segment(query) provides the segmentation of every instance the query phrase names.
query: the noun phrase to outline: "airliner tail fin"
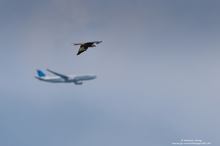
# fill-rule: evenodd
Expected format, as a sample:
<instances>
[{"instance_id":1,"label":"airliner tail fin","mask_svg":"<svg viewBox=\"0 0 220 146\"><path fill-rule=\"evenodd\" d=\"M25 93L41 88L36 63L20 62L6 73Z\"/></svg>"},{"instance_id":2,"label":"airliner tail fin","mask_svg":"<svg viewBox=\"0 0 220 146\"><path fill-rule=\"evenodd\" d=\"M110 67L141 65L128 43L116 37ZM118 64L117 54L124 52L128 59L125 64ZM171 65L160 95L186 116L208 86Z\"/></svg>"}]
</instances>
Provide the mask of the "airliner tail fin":
<instances>
[{"instance_id":1,"label":"airliner tail fin","mask_svg":"<svg viewBox=\"0 0 220 146\"><path fill-rule=\"evenodd\" d=\"M37 72L37 76L40 77L45 77L46 75L44 72L38 69Z\"/></svg>"}]
</instances>

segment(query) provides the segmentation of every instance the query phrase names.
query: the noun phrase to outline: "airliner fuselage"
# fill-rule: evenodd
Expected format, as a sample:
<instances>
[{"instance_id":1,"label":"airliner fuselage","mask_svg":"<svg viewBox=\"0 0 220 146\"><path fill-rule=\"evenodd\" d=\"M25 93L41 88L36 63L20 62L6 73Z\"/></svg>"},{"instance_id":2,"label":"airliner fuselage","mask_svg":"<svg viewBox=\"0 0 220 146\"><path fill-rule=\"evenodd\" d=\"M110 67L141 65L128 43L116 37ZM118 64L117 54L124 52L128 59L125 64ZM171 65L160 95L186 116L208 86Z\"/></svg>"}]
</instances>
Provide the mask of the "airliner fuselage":
<instances>
[{"instance_id":1,"label":"airliner fuselage","mask_svg":"<svg viewBox=\"0 0 220 146\"><path fill-rule=\"evenodd\" d=\"M37 73L36 78L42 81L54 83L75 83L76 85L80 85L84 82L83 81L96 79L96 75L83 75L77 76L69 75L65 75L52 71L48 69L48 71L56 75L57 76L51 76L45 75L42 71L38 70Z\"/></svg>"}]
</instances>

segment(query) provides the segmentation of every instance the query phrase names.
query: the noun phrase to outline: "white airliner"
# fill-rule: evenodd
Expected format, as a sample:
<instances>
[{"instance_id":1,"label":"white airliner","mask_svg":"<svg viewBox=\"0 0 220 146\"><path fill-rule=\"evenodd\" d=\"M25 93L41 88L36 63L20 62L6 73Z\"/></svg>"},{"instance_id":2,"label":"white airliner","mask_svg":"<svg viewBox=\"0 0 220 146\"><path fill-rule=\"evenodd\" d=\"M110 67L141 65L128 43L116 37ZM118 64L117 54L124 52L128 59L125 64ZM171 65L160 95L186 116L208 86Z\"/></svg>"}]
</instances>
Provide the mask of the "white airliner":
<instances>
[{"instance_id":1,"label":"white airliner","mask_svg":"<svg viewBox=\"0 0 220 146\"><path fill-rule=\"evenodd\" d=\"M37 75L35 77L40 80L42 81L54 83L75 83L77 85L82 85L83 83L83 81L89 80L96 79L96 75L80 75L82 76L67 75L61 74L48 69L47 70L47 71L55 75L56 76L47 75L42 71L41 70L37 70Z\"/></svg>"}]
</instances>

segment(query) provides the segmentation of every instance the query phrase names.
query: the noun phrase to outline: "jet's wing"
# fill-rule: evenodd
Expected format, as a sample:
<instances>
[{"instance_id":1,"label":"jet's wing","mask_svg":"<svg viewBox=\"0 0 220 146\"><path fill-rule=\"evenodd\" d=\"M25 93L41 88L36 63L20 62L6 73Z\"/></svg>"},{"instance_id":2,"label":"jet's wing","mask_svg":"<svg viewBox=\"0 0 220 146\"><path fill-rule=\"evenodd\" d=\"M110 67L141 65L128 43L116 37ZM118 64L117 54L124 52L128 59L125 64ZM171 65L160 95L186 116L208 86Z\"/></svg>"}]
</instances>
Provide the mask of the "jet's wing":
<instances>
[{"instance_id":1,"label":"jet's wing","mask_svg":"<svg viewBox=\"0 0 220 146\"><path fill-rule=\"evenodd\" d=\"M55 72L49 69L47 69L47 71L55 75L59 76L64 79L67 80L69 79L69 77L65 75Z\"/></svg>"}]
</instances>

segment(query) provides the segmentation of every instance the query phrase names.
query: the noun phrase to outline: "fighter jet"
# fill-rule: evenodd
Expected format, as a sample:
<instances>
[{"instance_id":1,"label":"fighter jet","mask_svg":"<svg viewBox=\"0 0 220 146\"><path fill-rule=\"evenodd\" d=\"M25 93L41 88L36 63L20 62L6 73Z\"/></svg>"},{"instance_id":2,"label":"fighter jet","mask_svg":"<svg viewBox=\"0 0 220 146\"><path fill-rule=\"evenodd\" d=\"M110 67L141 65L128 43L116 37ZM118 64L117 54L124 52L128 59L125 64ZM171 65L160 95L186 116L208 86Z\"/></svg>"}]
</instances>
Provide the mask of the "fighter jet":
<instances>
[{"instance_id":1,"label":"fighter jet","mask_svg":"<svg viewBox=\"0 0 220 146\"><path fill-rule=\"evenodd\" d=\"M47 69L47 71L55 75L56 76L48 75L47 75L42 71L38 69L36 72L37 72L36 76L34 77L42 81L54 83L74 83L76 85L82 85L83 83L83 81L96 79L96 75L84 75L78 76L70 75L66 75L58 73L49 69Z\"/></svg>"},{"instance_id":2,"label":"fighter jet","mask_svg":"<svg viewBox=\"0 0 220 146\"><path fill-rule=\"evenodd\" d=\"M103 41L94 41L92 42L79 43L75 43L72 45L80 45L80 47L78 51L77 55L79 55L83 52L85 51L90 47L96 47L95 43L96 44L99 44Z\"/></svg>"}]
</instances>

